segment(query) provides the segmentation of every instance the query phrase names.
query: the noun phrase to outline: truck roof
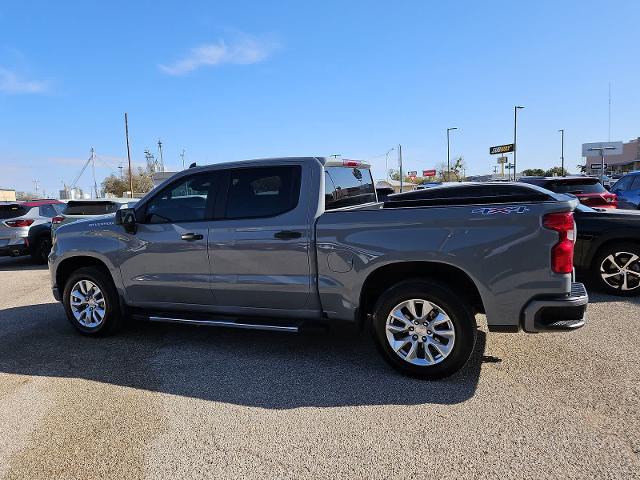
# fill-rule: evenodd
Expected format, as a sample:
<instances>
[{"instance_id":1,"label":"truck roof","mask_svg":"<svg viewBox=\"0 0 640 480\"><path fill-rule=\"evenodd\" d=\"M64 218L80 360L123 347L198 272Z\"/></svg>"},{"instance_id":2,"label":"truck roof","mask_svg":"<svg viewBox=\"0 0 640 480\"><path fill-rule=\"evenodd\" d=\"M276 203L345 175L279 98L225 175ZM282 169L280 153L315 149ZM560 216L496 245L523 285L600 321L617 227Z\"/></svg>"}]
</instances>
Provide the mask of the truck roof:
<instances>
[{"instance_id":1,"label":"truck roof","mask_svg":"<svg viewBox=\"0 0 640 480\"><path fill-rule=\"evenodd\" d=\"M318 162L324 166L329 167L344 166L349 167L370 168L370 164L361 160L355 160L330 157L278 157L251 159L196 166L190 169L190 172L211 170L218 169L226 169L240 167L267 165L275 165L290 162Z\"/></svg>"}]
</instances>

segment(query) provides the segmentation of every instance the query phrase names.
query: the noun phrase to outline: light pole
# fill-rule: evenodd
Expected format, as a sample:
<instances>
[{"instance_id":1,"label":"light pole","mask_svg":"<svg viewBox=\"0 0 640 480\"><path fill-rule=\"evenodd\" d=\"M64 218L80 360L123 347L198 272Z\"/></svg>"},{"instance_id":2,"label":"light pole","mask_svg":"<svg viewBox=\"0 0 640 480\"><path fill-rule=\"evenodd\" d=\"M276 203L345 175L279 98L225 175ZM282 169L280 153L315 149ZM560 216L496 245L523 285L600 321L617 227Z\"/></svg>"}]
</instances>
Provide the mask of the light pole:
<instances>
[{"instance_id":1,"label":"light pole","mask_svg":"<svg viewBox=\"0 0 640 480\"><path fill-rule=\"evenodd\" d=\"M563 176L565 175L564 170L564 129L560 129L557 131L561 133L561 173Z\"/></svg>"},{"instance_id":2,"label":"light pole","mask_svg":"<svg viewBox=\"0 0 640 480\"><path fill-rule=\"evenodd\" d=\"M455 127L450 127L452 128L447 128L447 177L447 181L451 180L450 179L450 173L451 169L450 166L450 131L456 130L459 128Z\"/></svg>"},{"instance_id":3,"label":"light pole","mask_svg":"<svg viewBox=\"0 0 640 480\"><path fill-rule=\"evenodd\" d=\"M397 149L398 155L398 159L400 178L400 193L402 193L403 189L403 175L402 154L402 149L401 144L398 144L398 151Z\"/></svg>"},{"instance_id":4,"label":"light pole","mask_svg":"<svg viewBox=\"0 0 640 480\"><path fill-rule=\"evenodd\" d=\"M386 177L387 181L389 181L389 177L388 160L389 153L395 150L395 147L393 147L387 151L385 155L385 161Z\"/></svg>"},{"instance_id":5,"label":"light pole","mask_svg":"<svg viewBox=\"0 0 640 480\"><path fill-rule=\"evenodd\" d=\"M524 109L524 106L515 105L514 108L514 140L513 163L513 177L514 181L516 180L517 166L516 160L517 144L517 113L519 109Z\"/></svg>"}]
</instances>

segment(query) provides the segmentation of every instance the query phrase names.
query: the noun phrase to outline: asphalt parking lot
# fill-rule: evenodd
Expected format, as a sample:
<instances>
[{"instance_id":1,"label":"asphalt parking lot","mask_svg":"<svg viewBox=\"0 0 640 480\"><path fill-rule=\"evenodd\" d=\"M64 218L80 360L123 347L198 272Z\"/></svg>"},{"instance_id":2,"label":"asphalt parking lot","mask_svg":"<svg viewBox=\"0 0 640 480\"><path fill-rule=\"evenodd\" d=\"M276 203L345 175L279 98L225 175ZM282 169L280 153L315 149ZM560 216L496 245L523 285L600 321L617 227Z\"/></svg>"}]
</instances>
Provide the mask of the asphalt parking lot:
<instances>
[{"instance_id":1,"label":"asphalt parking lot","mask_svg":"<svg viewBox=\"0 0 640 480\"><path fill-rule=\"evenodd\" d=\"M310 335L238 331L170 325L135 324L117 337L96 340L81 337L67 324L62 308L51 297L47 269L32 265L28 258L0 258L0 478L16 479L89 478L543 478L640 478L640 300L591 294L588 325L573 333L535 335L487 334L483 317L478 318L480 330L473 358L459 374L441 382L426 382L401 377L380 359L369 337L351 332Z\"/></svg>"}]
</instances>

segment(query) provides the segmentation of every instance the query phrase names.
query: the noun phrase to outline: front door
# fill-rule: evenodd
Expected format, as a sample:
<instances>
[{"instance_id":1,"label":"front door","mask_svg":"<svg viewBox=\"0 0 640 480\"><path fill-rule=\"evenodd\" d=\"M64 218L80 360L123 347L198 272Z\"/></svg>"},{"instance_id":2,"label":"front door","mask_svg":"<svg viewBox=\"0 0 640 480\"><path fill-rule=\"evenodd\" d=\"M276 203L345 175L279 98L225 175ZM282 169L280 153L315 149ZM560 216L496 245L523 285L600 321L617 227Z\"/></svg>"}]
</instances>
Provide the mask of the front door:
<instances>
[{"instance_id":1,"label":"front door","mask_svg":"<svg viewBox=\"0 0 640 480\"><path fill-rule=\"evenodd\" d=\"M207 245L219 175L212 173L201 173L182 178L171 184L158 193L137 212L137 232L128 235L128 247L122 251L124 256L121 266L128 302L133 305L159 308L186 305L210 305L215 303L210 288L210 271Z\"/></svg>"},{"instance_id":2,"label":"front door","mask_svg":"<svg viewBox=\"0 0 640 480\"><path fill-rule=\"evenodd\" d=\"M309 207L313 192L301 191L300 185L311 184L304 176L313 174L301 165L292 164L287 166L265 167L249 167L227 171L223 183L225 203L219 211L220 218L212 224L209 235L209 251L212 273L212 289L219 306L225 310L249 313L265 313L272 309L304 310L312 308L310 254L312 230Z\"/></svg>"}]
</instances>

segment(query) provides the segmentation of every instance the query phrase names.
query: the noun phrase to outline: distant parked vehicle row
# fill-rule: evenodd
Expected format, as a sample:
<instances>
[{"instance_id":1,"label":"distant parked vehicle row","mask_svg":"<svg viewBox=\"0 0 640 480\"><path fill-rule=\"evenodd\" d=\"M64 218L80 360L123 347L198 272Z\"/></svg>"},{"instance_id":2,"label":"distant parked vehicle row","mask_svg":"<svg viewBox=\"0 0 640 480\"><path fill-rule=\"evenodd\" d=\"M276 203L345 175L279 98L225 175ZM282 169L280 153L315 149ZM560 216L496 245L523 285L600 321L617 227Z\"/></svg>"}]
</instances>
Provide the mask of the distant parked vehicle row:
<instances>
[{"instance_id":1,"label":"distant parked vehicle row","mask_svg":"<svg viewBox=\"0 0 640 480\"><path fill-rule=\"evenodd\" d=\"M65 204L57 200L46 199L26 202L8 202L0 204L0 255L8 255L17 256L30 253L30 248L28 238L30 229L38 225L50 222L52 218L60 214Z\"/></svg>"},{"instance_id":2,"label":"distant parked vehicle row","mask_svg":"<svg viewBox=\"0 0 640 480\"><path fill-rule=\"evenodd\" d=\"M52 232L62 225L75 221L113 213L120 208L133 206L137 200L115 198L110 199L72 200L66 203L56 200L42 200L27 202L12 202L0 203L0 255L20 256L30 254L37 263L46 263L52 244Z\"/></svg>"},{"instance_id":3,"label":"distant parked vehicle row","mask_svg":"<svg viewBox=\"0 0 640 480\"><path fill-rule=\"evenodd\" d=\"M607 191L598 178L586 176L575 176L573 177L522 177L519 181L525 183L536 185L556 193L568 193L576 196L582 204L595 208L613 209L618 207L618 196L614 193Z\"/></svg>"}]
</instances>

